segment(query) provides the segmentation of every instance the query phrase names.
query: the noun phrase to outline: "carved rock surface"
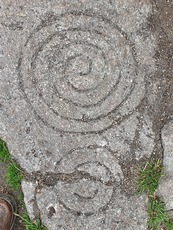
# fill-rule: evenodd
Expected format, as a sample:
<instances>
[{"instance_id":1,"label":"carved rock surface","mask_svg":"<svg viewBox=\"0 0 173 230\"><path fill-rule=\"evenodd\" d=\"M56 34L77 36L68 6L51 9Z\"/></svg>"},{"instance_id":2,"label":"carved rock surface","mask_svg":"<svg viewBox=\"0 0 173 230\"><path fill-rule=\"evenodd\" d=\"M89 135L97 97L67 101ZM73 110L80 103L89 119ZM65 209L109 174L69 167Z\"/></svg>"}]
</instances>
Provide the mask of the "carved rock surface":
<instances>
[{"instance_id":1,"label":"carved rock surface","mask_svg":"<svg viewBox=\"0 0 173 230\"><path fill-rule=\"evenodd\" d=\"M40 215L43 224L50 230L120 230L145 230L147 219L145 204L146 196L137 196L132 192L131 187L135 165L154 154L162 152L159 142L160 117L163 110L162 103L164 92L161 86L168 85L166 77L161 70L166 62L163 55L159 53L159 39L166 39L159 23L154 25L150 22L156 17L157 22L157 8L153 1L145 0L88 0L14 1L2 1L0 12L0 137L7 142L11 153L20 165L29 175L26 181L22 183L26 206L32 219Z\"/></svg>"}]
</instances>

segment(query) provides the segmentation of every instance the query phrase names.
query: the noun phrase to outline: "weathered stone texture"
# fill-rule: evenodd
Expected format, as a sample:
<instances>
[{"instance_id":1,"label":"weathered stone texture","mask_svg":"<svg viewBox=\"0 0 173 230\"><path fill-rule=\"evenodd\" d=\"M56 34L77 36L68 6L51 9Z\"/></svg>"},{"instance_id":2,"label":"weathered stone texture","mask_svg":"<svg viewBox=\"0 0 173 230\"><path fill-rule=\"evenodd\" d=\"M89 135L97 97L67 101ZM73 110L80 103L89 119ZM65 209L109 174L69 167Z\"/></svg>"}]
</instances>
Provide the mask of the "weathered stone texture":
<instances>
[{"instance_id":1,"label":"weathered stone texture","mask_svg":"<svg viewBox=\"0 0 173 230\"><path fill-rule=\"evenodd\" d=\"M156 63L157 37L159 33L159 26L151 31L148 20L156 9L154 4L147 0L136 1L118 0L109 1L83 0L21 1L4 1L0 10L1 43L0 50L0 137L6 141L13 156L30 176L29 181L24 181L22 185L26 204L31 217L34 218L39 210L43 224L51 230L63 229L70 230L108 230L131 229L141 230L146 229L146 222L145 197L132 194L126 184L128 180L126 171L132 162L137 162L154 154L156 150L158 130L154 128L156 112L150 110L153 105L158 108L160 102L159 97L158 80L155 76L158 67Z\"/></svg>"},{"instance_id":2,"label":"weathered stone texture","mask_svg":"<svg viewBox=\"0 0 173 230\"><path fill-rule=\"evenodd\" d=\"M163 159L164 175L161 179L160 184L158 189L158 193L163 199L165 203L167 211L168 210L172 210L173 208L173 189L172 191L173 185L173 122L171 119L164 127L162 130L162 135L163 151Z\"/></svg>"}]
</instances>

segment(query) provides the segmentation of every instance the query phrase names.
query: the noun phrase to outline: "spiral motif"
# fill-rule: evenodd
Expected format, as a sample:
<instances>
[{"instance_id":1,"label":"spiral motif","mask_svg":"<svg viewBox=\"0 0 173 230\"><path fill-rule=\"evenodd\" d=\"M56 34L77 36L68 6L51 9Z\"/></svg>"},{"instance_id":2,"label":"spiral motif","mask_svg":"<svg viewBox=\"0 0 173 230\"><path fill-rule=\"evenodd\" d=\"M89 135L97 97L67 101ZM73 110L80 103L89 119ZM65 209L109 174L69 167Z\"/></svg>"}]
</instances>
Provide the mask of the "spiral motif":
<instances>
[{"instance_id":1,"label":"spiral motif","mask_svg":"<svg viewBox=\"0 0 173 230\"><path fill-rule=\"evenodd\" d=\"M126 34L116 25L109 20L101 16L95 14L82 12L69 12L61 15L60 17L56 16L45 19L30 35L22 51L18 66L19 72L20 87L24 94L26 99L34 111L37 118L41 120L47 125L58 131L73 133L96 133L109 128L117 120L121 118L121 121L127 115L132 113L139 104L143 96L143 76L138 70L138 64L135 57L136 55L135 47Z\"/></svg>"},{"instance_id":2,"label":"spiral motif","mask_svg":"<svg viewBox=\"0 0 173 230\"><path fill-rule=\"evenodd\" d=\"M64 173L65 175L74 173L79 174L78 177L72 179L69 182L65 181L58 181L56 186L58 199L60 204L66 209L74 213L80 214L91 215L95 213L105 209L110 202L112 198L113 193L115 186L117 186L123 178L123 174L120 166L117 161L108 149L104 148L88 148L73 150L63 158L58 166L59 173Z\"/></svg>"}]
</instances>

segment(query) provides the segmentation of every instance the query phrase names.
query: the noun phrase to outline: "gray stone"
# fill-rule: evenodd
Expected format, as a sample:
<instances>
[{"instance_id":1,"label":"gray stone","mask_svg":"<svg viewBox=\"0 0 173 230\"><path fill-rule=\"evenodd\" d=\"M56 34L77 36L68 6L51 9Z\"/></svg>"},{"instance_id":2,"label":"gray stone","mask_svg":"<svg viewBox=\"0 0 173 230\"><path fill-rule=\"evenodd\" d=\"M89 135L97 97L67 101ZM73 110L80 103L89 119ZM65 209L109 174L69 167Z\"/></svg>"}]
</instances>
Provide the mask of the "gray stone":
<instances>
[{"instance_id":1,"label":"gray stone","mask_svg":"<svg viewBox=\"0 0 173 230\"><path fill-rule=\"evenodd\" d=\"M159 187L157 192L163 199L166 205L166 209L168 210L172 210L173 208L173 165L173 120L170 120L164 127L162 130L162 141L164 153L163 163L164 169L164 175L161 179Z\"/></svg>"},{"instance_id":2,"label":"gray stone","mask_svg":"<svg viewBox=\"0 0 173 230\"><path fill-rule=\"evenodd\" d=\"M73 229L85 229L92 230L97 229L95 230L106 229L131 229L129 230L135 229L146 230L147 215L145 211L145 198L141 196L142 197L134 196L129 199L123 195L121 191L117 189L114 194L118 202L112 199L109 205L109 209L101 210L92 215L88 213L87 215L80 212L75 214L74 210L69 210L63 203L58 201L59 197L58 198L59 192L51 188L43 188L42 193L37 195L37 201L40 209L43 210L42 215L43 218L48 227L48 229L53 230L57 228L61 230L66 229L68 230ZM49 210L54 210L54 213L51 215ZM106 200L109 195L108 193L103 200ZM49 193L49 199L46 198Z\"/></svg>"},{"instance_id":3,"label":"gray stone","mask_svg":"<svg viewBox=\"0 0 173 230\"><path fill-rule=\"evenodd\" d=\"M161 179L157 193L163 200L165 203L166 210L168 210L168 211L173 209L173 194L172 190L173 184L173 176L169 175L166 176L168 177L165 176Z\"/></svg>"},{"instance_id":4,"label":"gray stone","mask_svg":"<svg viewBox=\"0 0 173 230\"><path fill-rule=\"evenodd\" d=\"M145 205L146 197L132 194L128 185L128 168L133 167L132 162L137 162L154 154L157 145L158 129L154 129L156 113L151 108L155 103L159 107L158 75L155 54L158 47L157 37L160 29L150 30L147 20L157 8L148 0L135 1L119 0L89 0L80 0L24 1L20 0L16 2L5 1L1 4L0 13L0 28L1 32L0 59L0 137L7 142L11 153L21 166L30 176L31 181L21 183L25 198L25 202L31 218L36 218L35 209L39 211L42 222L51 230L82 230L86 229L91 230L142 230L146 229L147 218ZM150 85L154 84L151 90Z\"/></svg>"},{"instance_id":5,"label":"gray stone","mask_svg":"<svg viewBox=\"0 0 173 230\"><path fill-rule=\"evenodd\" d=\"M35 217L34 209L35 197L36 187L35 183L24 181L22 181L22 189L24 193L24 200L26 208L31 219L34 219Z\"/></svg>"},{"instance_id":6,"label":"gray stone","mask_svg":"<svg viewBox=\"0 0 173 230\"><path fill-rule=\"evenodd\" d=\"M164 156L163 161L165 173L169 175L173 174L173 120L171 120L166 124L162 130L162 141L164 153Z\"/></svg>"}]
</instances>

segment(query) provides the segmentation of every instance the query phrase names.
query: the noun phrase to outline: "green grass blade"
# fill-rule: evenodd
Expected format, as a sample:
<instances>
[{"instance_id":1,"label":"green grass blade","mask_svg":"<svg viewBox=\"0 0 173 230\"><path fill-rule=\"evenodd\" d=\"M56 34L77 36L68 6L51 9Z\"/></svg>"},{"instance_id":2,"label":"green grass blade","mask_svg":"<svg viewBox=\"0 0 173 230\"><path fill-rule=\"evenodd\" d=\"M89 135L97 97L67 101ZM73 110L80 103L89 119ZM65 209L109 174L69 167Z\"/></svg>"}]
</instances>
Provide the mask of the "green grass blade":
<instances>
[{"instance_id":1,"label":"green grass blade","mask_svg":"<svg viewBox=\"0 0 173 230\"><path fill-rule=\"evenodd\" d=\"M11 157L6 144L3 140L0 139L0 162L6 163L6 162L10 160Z\"/></svg>"},{"instance_id":2,"label":"green grass blade","mask_svg":"<svg viewBox=\"0 0 173 230\"><path fill-rule=\"evenodd\" d=\"M7 168L6 177L7 182L11 188L15 191L19 190L22 178L23 178L22 172L21 171L17 166L15 162L11 162L8 166Z\"/></svg>"}]
</instances>

